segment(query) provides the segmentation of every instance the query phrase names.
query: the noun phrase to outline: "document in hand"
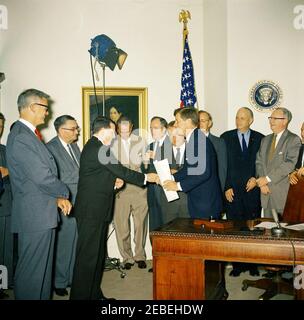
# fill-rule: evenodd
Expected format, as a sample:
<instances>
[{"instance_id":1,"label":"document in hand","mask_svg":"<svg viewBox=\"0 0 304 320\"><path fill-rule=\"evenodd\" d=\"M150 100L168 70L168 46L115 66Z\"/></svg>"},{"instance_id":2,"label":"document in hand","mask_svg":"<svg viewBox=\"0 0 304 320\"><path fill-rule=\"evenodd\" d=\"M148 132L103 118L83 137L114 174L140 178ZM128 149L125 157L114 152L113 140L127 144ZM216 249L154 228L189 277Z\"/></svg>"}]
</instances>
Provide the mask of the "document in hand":
<instances>
[{"instance_id":1,"label":"document in hand","mask_svg":"<svg viewBox=\"0 0 304 320\"><path fill-rule=\"evenodd\" d=\"M159 161L155 161L153 162L158 175L162 184L163 184L164 181L168 180L172 180L168 159L166 159ZM179 199L178 193L174 191L168 191L164 190L168 202L175 201L173 200Z\"/></svg>"}]
</instances>

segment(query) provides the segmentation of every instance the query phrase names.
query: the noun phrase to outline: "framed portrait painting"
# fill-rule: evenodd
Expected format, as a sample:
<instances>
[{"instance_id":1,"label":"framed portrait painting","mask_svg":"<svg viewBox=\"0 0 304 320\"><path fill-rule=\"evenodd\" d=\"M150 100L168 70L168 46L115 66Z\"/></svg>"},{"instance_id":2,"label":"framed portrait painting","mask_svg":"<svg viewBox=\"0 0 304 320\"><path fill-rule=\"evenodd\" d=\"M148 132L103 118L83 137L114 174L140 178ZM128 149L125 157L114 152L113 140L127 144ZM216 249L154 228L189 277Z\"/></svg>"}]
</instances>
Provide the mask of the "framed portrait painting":
<instances>
[{"instance_id":1,"label":"framed portrait painting","mask_svg":"<svg viewBox=\"0 0 304 320\"><path fill-rule=\"evenodd\" d=\"M148 121L147 98L147 88L135 87L105 87L105 102L104 115L116 122L119 118L122 115L126 116L132 120L133 124L133 129L139 129L139 134L144 134L147 129ZM83 137L85 144L91 135L91 127L94 120L98 115L103 115L103 87L96 87L96 98L93 87L82 87L83 125Z\"/></svg>"}]
</instances>

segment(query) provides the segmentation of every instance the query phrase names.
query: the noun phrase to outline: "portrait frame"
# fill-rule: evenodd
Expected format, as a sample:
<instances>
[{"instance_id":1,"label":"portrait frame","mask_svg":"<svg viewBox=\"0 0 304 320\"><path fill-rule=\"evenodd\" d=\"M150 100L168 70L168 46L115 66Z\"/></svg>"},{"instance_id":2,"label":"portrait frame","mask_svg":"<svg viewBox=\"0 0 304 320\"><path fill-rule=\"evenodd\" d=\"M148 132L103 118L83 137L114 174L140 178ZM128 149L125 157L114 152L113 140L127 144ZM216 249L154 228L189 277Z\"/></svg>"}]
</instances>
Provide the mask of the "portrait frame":
<instances>
[{"instance_id":1,"label":"portrait frame","mask_svg":"<svg viewBox=\"0 0 304 320\"><path fill-rule=\"evenodd\" d=\"M139 129L139 133L142 137L147 132L148 124L148 89L145 87L105 87L105 116L109 117L109 110L116 105L123 115L128 116L134 124L133 129ZM91 124L96 116L102 114L103 98L103 87L96 87L97 105L93 86L82 86L82 102L83 124L83 143L85 144L91 136Z\"/></svg>"}]
</instances>

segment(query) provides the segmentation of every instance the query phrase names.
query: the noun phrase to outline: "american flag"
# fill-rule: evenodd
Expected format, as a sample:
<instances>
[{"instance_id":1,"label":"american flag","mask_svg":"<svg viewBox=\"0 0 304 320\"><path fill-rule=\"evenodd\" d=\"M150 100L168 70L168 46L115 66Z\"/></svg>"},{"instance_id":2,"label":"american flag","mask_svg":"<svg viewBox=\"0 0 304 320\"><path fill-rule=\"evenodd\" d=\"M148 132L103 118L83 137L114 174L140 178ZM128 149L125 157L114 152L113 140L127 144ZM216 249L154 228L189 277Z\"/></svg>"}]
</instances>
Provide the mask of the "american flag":
<instances>
[{"instance_id":1,"label":"american flag","mask_svg":"<svg viewBox=\"0 0 304 320\"><path fill-rule=\"evenodd\" d=\"M194 107L196 103L197 100L195 91L194 76L192 60L188 42L188 37L187 34L184 41L183 62L182 74L181 83L182 86L180 98L181 102L180 103L180 107Z\"/></svg>"}]
</instances>

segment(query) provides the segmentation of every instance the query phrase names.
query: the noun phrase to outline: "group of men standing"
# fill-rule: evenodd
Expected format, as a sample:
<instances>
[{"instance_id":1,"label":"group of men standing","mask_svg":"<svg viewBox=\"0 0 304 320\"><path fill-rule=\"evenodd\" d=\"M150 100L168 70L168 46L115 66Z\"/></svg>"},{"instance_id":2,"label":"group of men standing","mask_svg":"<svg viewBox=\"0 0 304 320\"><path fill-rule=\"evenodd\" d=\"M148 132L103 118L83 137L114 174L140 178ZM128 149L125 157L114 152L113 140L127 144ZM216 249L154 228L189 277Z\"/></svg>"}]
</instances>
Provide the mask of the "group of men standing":
<instances>
[{"instance_id":1,"label":"group of men standing","mask_svg":"<svg viewBox=\"0 0 304 320\"><path fill-rule=\"evenodd\" d=\"M44 124L49 110L49 95L35 89L28 89L18 96L18 107L20 119L13 124L8 138L6 152L4 146L0 145L0 167L3 187L0 211L0 264L8 265L10 278L9 285L14 285L15 299L49 299L53 288L58 295L68 295L67 287L71 286L71 299L107 299L100 288L106 255L106 245L109 222L114 221L118 246L125 269L129 269L136 263L140 269L146 268L145 241L147 233L147 217L149 217L149 231L153 230L177 217L206 218L221 218L224 211L228 220L247 220L259 217L263 206L265 216L269 216L273 208L282 215L290 183L295 184L303 173L303 146L298 136L286 129L291 120L291 112L284 108L275 109L269 118L271 134L266 137L250 128L254 120L252 111L248 108L240 108L236 115L236 129L225 132L219 138L209 132L213 124L212 116L207 112L189 108L177 109L174 114L175 120L169 123L161 117L153 117L149 125L153 141L147 148L142 138L134 134L132 121L123 115L115 125L110 119L98 115L92 126L92 136L84 147L82 153L76 143L80 130L76 120L68 115L59 116L54 123L57 136L45 145L37 126ZM168 159L173 180L163 181L161 186L154 166L155 161ZM18 257L13 284L13 236L10 231L18 235ZM131 251L130 218L131 214L134 222L135 253ZM167 201L164 190L178 192L180 198L172 202ZM236 263L230 275L236 276L247 268ZM5 118L0 115L1 135ZM254 276L257 269L249 269ZM304 127L301 135L304 142Z\"/></svg>"}]
</instances>

